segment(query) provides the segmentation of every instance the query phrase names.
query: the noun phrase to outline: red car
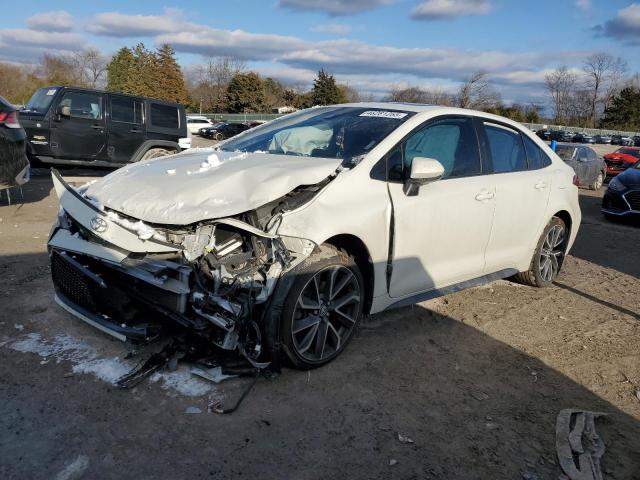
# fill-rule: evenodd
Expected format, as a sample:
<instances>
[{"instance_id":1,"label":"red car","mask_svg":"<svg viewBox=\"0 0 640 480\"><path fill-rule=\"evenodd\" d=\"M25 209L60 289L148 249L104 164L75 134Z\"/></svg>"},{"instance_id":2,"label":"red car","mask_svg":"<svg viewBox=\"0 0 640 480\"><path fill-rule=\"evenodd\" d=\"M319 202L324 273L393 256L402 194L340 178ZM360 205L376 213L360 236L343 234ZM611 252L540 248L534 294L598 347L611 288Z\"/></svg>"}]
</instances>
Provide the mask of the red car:
<instances>
[{"instance_id":1,"label":"red car","mask_svg":"<svg viewBox=\"0 0 640 480\"><path fill-rule=\"evenodd\" d=\"M604 159L607 167L607 176L615 176L632 166L640 160L640 147L622 147L615 151L615 152L604 155Z\"/></svg>"}]
</instances>

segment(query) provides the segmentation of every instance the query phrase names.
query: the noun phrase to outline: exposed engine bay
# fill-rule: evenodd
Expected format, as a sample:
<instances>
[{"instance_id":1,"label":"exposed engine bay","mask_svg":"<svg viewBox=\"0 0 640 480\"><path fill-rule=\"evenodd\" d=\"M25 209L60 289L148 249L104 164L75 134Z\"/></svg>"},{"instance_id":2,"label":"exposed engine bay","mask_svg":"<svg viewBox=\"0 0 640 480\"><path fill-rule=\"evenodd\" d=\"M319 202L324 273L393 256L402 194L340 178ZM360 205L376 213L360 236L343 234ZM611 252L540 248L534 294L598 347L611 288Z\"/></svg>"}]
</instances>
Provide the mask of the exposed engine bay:
<instances>
[{"instance_id":1,"label":"exposed engine bay","mask_svg":"<svg viewBox=\"0 0 640 480\"><path fill-rule=\"evenodd\" d=\"M282 213L305 204L334 178L326 178L318 184L299 187L284 196L253 210L232 217L203 221L190 225L159 225L140 221L101 205L85 194L86 188L75 189L65 183L58 173L53 171L54 184L61 204L57 225L53 228L49 243L53 279L58 303L73 314L121 340L150 341L166 328L187 330L226 351L236 351L258 369L268 365L270 353L265 352L265 313L280 278L310 255L316 246L309 240L276 235Z\"/></svg>"}]
</instances>

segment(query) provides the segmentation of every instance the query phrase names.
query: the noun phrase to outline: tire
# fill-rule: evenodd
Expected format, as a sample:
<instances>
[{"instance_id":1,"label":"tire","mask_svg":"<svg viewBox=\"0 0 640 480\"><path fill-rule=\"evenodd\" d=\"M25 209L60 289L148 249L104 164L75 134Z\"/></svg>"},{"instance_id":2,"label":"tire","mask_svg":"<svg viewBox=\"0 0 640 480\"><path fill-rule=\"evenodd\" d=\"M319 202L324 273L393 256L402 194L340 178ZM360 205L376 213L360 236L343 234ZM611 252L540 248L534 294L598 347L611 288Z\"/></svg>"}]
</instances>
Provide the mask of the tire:
<instances>
[{"instance_id":1,"label":"tire","mask_svg":"<svg viewBox=\"0 0 640 480\"><path fill-rule=\"evenodd\" d=\"M214 137L213 138L214 140L221 141L225 138L224 137L222 133L216 133Z\"/></svg>"},{"instance_id":2,"label":"tire","mask_svg":"<svg viewBox=\"0 0 640 480\"><path fill-rule=\"evenodd\" d=\"M173 154L174 152L170 150L162 148L151 148L146 152L140 160L140 161L144 161L153 159Z\"/></svg>"},{"instance_id":3,"label":"tire","mask_svg":"<svg viewBox=\"0 0 640 480\"><path fill-rule=\"evenodd\" d=\"M515 275L514 279L520 283L531 286L541 288L550 286L560 273L564 259L566 249L568 232L564 221L557 217L553 217L545 228L537 245L528 270Z\"/></svg>"},{"instance_id":4,"label":"tire","mask_svg":"<svg viewBox=\"0 0 640 480\"><path fill-rule=\"evenodd\" d=\"M365 300L364 283L361 273L353 258L345 253L331 246L323 246L289 274L296 275L284 303L280 323L280 334L285 360L295 368L307 370L319 367L328 363L344 351L354 334L362 316L363 305Z\"/></svg>"},{"instance_id":5,"label":"tire","mask_svg":"<svg viewBox=\"0 0 640 480\"><path fill-rule=\"evenodd\" d=\"M602 186L604 184L604 180L605 176L603 172L598 172L598 174L595 180L588 187L592 190L599 190Z\"/></svg>"}]
</instances>

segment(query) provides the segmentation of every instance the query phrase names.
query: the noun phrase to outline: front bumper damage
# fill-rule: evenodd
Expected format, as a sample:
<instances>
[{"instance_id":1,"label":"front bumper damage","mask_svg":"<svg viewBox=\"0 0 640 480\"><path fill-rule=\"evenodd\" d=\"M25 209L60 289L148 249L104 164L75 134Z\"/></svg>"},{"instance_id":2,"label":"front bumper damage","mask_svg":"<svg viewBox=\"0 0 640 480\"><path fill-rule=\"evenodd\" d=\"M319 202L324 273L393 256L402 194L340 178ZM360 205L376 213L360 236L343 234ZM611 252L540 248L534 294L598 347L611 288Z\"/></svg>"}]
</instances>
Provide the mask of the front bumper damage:
<instances>
[{"instance_id":1,"label":"front bumper damage","mask_svg":"<svg viewBox=\"0 0 640 480\"><path fill-rule=\"evenodd\" d=\"M54 169L52 176L60 202L58 221L52 230L48 244L57 303L72 314L120 340L147 342L167 330L185 330L224 350L238 352L255 366L262 365L273 352L273 329L264 323L274 316L267 314L274 291L283 276L312 253L315 247L312 241L278 236L275 232L279 224L279 215L272 215L261 223L256 212L184 226L150 225L108 209L85 197L82 188L77 190L66 183Z\"/></svg>"}]
</instances>

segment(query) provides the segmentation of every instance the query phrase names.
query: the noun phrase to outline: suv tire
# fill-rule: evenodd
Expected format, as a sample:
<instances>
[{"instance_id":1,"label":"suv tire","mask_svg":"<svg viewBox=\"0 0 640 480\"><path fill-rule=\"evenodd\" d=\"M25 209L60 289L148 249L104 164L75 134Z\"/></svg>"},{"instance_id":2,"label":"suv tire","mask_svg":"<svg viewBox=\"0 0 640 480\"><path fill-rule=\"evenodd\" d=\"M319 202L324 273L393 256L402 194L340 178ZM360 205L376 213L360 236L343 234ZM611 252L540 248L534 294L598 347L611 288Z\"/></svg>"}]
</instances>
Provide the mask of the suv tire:
<instances>
[{"instance_id":1,"label":"suv tire","mask_svg":"<svg viewBox=\"0 0 640 480\"><path fill-rule=\"evenodd\" d=\"M521 272L515 275L514 279L520 283L531 286L540 288L550 286L557 277L562 267L567 241L567 229L564 221L557 217L553 217L545 228L537 244L529 269L525 272Z\"/></svg>"},{"instance_id":2,"label":"suv tire","mask_svg":"<svg viewBox=\"0 0 640 480\"><path fill-rule=\"evenodd\" d=\"M295 368L304 369L312 369L326 364L342 353L353 336L361 318L365 298L364 283L361 273L353 258L345 252L324 244L299 266L288 275L296 275L284 303L280 323L280 333L283 350L289 363Z\"/></svg>"},{"instance_id":3,"label":"suv tire","mask_svg":"<svg viewBox=\"0 0 640 480\"><path fill-rule=\"evenodd\" d=\"M170 150L163 148L151 148L146 152L140 160L140 161L144 161L169 155L173 154L174 152Z\"/></svg>"}]
</instances>

